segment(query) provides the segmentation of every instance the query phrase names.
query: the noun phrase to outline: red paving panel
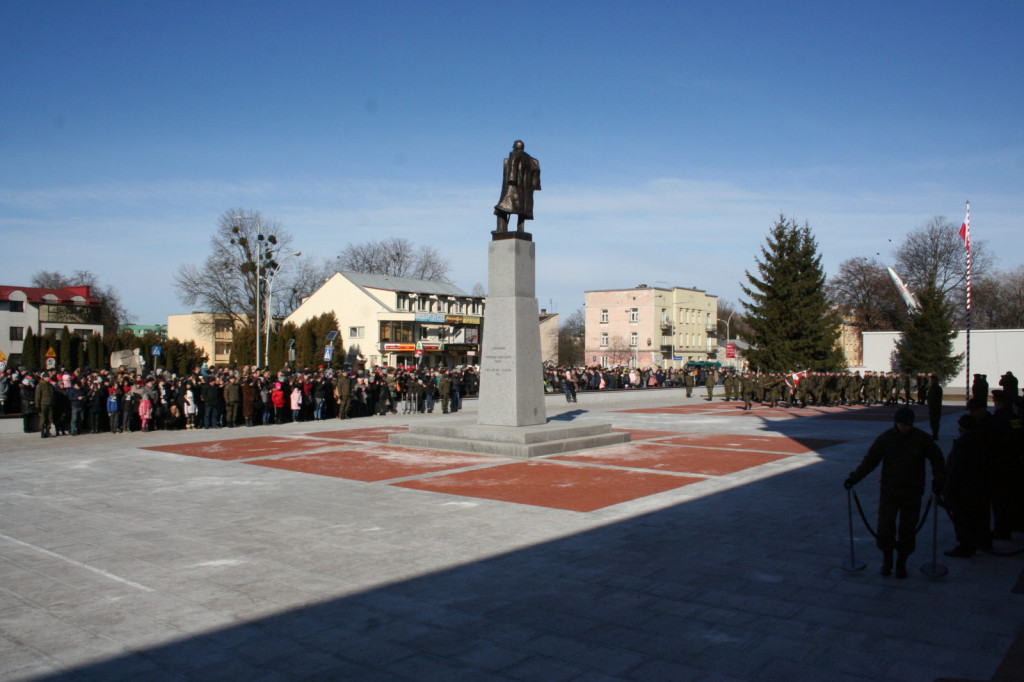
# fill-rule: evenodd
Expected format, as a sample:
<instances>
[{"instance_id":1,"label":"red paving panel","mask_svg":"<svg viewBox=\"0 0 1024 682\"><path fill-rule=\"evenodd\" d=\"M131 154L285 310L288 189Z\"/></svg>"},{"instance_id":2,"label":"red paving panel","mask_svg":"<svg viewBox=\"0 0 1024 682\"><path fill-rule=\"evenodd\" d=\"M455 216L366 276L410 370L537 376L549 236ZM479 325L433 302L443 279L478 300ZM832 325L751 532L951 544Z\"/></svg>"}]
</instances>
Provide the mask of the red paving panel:
<instances>
[{"instance_id":1,"label":"red paving panel","mask_svg":"<svg viewBox=\"0 0 1024 682\"><path fill-rule=\"evenodd\" d=\"M844 441L838 440L807 438L792 438L784 436L747 435L731 434L689 434L661 441L662 443L732 450L753 450L765 452L793 454L800 454L837 444Z\"/></svg>"},{"instance_id":2,"label":"red paving panel","mask_svg":"<svg viewBox=\"0 0 1024 682\"><path fill-rule=\"evenodd\" d=\"M236 460L292 453L320 449L334 445L331 441L303 437L299 438L289 437L262 436L258 437L147 447L142 449L221 460Z\"/></svg>"},{"instance_id":3,"label":"red paving panel","mask_svg":"<svg viewBox=\"0 0 1024 682\"><path fill-rule=\"evenodd\" d=\"M367 482L381 481L476 465L506 461L495 457L469 455L446 452L400 448L372 448L350 449L247 462L247 464Z\"/></svg>"},{"instance_id":4,"label":"red paving panel","mask_svg":"<svg viewBox=\"0 0 1024 682\"><path fill-rule=\"evenodd\" d=\"M710 448L677 446L649 443L609 447L577 454L558 455L554 459L660 471L667 471L712 476L723 476L784 458L791 455L748 452L739 452Z\"/></svg>"},{"instance_id":5,"label":"red paving panel","mask_svg":"<svg viewBox=\"0 0 1024 682\"><path fill-rule=\"evenodd\" d=\"M581 512L586 512L681 487L704 479L700 478L572 465L550 461L517 462L517 463L393 484L413 489Z\"/></svg>"}]
</instances>

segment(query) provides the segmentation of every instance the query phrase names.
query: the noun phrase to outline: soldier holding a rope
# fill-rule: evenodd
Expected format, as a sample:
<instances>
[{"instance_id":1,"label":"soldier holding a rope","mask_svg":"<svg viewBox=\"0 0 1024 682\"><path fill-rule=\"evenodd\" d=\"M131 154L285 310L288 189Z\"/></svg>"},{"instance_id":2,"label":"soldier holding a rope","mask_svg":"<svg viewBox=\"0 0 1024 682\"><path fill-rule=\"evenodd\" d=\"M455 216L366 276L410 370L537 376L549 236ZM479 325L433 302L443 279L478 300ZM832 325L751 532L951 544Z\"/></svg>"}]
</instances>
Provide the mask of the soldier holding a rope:
<instances>
[{"instance_id":1,"label":"soldier holding a rope","mask_svg":"<svg viewBox=\"0 0 1024 682\"><path fill-rule=\"evenodd\" d=\"M894 549L896 554L895 573L897 578L907 578L906 561L916 546L916 535L926 477L925 460L932 462L932 490L938 494L944 486L945 468L942 452L929 435L914 426L914 411L908 407L901 407L894 414L894 427L881 434L874 442L861 463L844 482L844 486L849 490L882 463L876 543L883 555L882 576L892 575L894 564Z\"/></svg>"}]
</instances>

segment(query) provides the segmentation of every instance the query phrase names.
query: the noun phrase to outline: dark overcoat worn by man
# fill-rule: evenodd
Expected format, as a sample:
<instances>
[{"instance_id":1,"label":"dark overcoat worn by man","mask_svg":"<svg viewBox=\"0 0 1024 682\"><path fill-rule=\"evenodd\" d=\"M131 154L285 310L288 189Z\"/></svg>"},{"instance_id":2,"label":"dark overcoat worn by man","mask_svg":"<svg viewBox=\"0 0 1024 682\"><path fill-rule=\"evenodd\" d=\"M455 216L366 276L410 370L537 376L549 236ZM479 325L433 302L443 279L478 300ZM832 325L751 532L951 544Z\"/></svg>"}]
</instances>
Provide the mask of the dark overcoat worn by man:
<instances>
[{"instance_id":1,"label":"dark overcoat worn by man","mask_svg":"<svg viewBox=\"0 0 1024 682\"><path fill-rule=\"evenodd\" d=\"M49 430L53 420L53 413L55 401L55 389L44 375L39 381L35 388L34 395L34 404L39 415L41 436L42 438L46 438L50 436Z\"/></svg>"},{"instance_id":2,"label":"dark overcoat worn by man","mask_svg":"<svg viewBox=\"0 0 1024 682\"><path fill-rule=\"evenodd\" d=\"M237 382L236 378L232 376L223 388L224 400L226 404L226 422L228 427L236 427L242 396L241 388Z\"/></svg>"},{"instance_id":3,"label":"dark overcoat worn by man","mask_svg":"<svg viewBox=\"0 0 1024 682\"><path fill-rule=\"evenodd\" d=\"M900 407L894 415L894 427L881 434L874 442L862 462L846 479L844 486L849 490L882 463L876 544L883 554L882 576L891 575L893 567L893 551L896 551L896 578L907 578L906 561L916 547L916 528L920 515L921 500L925 490L925 461L931 462L932 471L932 490L941 494L945 478L945 463L941 451L928 434L914 427L914 411L908 407Z\"/></svg>"},{"instance_id":4,"label":"dark overcoat worn by man","mask_svg":"<svg viewBox=\"0 0 1024 682\"><path fill-rule=\"evenodd\" d=\"M335 396L338 402L339 419L348 419L351 403L353 378L349 375L343 373L338 375L335 389Z\"/></svg>"},{"instance_id":5,"label":"dark overcoat worn by man","mask_svg":"<svg viewBox=\"0 0 1024 682\"><path fill-rule=\"evenodd\" d=\"M442 374L439 384L439 390L443 413L448 414L451 406L452 388L452 380L449 372L446 369Z\"/></svg>"},{"instance_id":6,"label":"dark overcoat worn by man","mask_svg":"<svg viewBox=\"0 0 1024 682\"><path fill-rule=\"evenodd\" d=\"M954 549L944 552L949 557L970 558L978 550L991 546L989 523L989 504L990 486L988 470L988 445L975 417L965 413L958 422L960 437L955 440L947 461L947 478L943 492L943 500L953 523L958 544Z\"/></svg>"}]
</instances>

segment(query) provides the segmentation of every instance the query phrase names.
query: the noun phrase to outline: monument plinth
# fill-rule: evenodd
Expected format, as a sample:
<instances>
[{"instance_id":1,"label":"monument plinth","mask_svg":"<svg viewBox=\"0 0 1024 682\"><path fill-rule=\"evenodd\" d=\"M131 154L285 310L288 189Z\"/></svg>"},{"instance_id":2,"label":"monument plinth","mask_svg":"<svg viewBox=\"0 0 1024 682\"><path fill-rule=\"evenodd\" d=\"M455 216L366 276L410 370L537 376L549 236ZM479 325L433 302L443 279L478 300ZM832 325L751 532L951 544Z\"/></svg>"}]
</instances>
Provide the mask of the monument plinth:
<instances>
[{"instance_id":1,"label":"monument plinth","mask_svg":"<svg viewBox=\"0 0 1024 682\"><path fill-rule=\"evenodd\" d=\"M482 425L509 426L527 426L545 424L547 420L544 400L538 302L535 296L535 243L523 238L501 238L490 242L488 255L489 285L484 322L479 404L477 422Z\"/></svg>"}]
</instances>

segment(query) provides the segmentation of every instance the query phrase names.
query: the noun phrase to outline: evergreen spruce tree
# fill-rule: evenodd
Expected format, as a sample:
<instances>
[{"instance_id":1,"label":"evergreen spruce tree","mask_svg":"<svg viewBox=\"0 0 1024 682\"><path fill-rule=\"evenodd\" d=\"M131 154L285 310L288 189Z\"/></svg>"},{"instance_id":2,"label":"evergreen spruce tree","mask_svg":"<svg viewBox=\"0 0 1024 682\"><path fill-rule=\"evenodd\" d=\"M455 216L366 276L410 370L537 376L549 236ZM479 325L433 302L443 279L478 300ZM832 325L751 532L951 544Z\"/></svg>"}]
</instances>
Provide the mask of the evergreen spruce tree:
<instances>
[{"instance_id":1,"label":"evergreen spruce tree","mask_svg":"<svg viewBox=\"0 0 1024 682\"><path fill-rule=\"evenodd\" d=\"M23 340L23 349L21 354L20 363L22 365L31 371L37 370L41 368L41 356L39 352L39 347L38 338L34 335L31 327L28 327Z\"/></svg>"},{"instance_id":2,"label":"evergreen spruce tree","mask_svg":"<svg viewBox=\"0 0 1024 682\"><path fill-rule=\"evenodd\" d=\"M800 227L791 219L780 216L761 249L762 259L755 259L758 273L745 272L749 286L740 286L750 301L740 301L746 310L744 320L750 326L751 346L745 354L750 367L773 372L784 372L805 370L824 371L840 369L845 362L837 343L840 334L839 319L829 304L824 290L826 279L816 241L808 225Z\"/></svg>"},{"instance_id":3,"label":"evergreen spruce tree","mask_svg":"<svg viewBox=\"0 0 1024 682\"><path fill-rule=\"evenodd\" d=\"M953 312L940 289L930 284L918 293L920 306L911 315L896 346L896 355L900 371L913 374L920 373L933 373L944 383L958 372L963 361L964 354L953 355L953 340L957 332L953 325Z\"/></svg>"}]
</instances>

